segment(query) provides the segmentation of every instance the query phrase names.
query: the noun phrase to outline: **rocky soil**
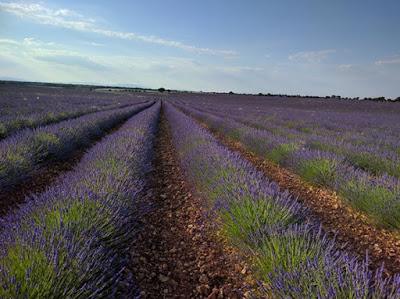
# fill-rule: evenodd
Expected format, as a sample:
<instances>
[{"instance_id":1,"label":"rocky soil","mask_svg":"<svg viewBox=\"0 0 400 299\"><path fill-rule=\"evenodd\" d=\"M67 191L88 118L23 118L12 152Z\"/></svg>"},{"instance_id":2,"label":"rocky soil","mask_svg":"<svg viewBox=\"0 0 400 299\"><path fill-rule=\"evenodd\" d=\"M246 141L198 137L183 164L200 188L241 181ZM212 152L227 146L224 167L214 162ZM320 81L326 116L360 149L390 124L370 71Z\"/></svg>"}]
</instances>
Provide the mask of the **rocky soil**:
<instances>
[{"instance_id":1,"label":"rocky soil","mask_svg":"<svg viewBox=\"0 0 400 299\"><path fill-rule=\"evenodd\" d=\"M243 298L250 297L250 291L254 284L251 274L246 265L240 258L216 233L215 221L206 216L207 207L205 201L193 194L180 168L175 155L167 122L162 113L155 148L155 156L152 185L143 203L152 206L150 213L143 214L141 221L142 228L135 240L131 251L132 261L132 272L140 291L140 298Z\"/></svg>"}]
</instances>

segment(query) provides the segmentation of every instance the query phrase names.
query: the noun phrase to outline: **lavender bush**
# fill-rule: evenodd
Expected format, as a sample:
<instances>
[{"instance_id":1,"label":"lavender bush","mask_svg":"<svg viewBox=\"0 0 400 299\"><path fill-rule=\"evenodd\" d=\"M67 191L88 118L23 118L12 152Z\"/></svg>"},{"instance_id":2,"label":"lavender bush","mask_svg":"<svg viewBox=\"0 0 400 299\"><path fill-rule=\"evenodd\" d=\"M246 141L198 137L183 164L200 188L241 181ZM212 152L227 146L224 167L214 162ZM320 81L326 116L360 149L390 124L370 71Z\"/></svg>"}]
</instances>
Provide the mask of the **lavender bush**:
<instances>
[{"instance_id":1,"label":"lavender bush","mask_svg":"<svg viewBox=\"0 0 400 299\"><path fill-rule=\"evenodd\" d=\"M250 150L281 165L292 169L307 181L319 186L329 187L337 191L354 207L370 215L379 226L391 229L400 229L400 180L385 173L378 175L374 175L360 168L354 167L340 151L325 151L321 149L307 148L304 141L296 140L292 138L274 134L266 130L249 127L230 119L219 117L213 114L200 111L184 105L178 106L185 112L207 123L212 129L240 142Z\"/></svg>"},{"instance_id":2,"label":"lavender bush","mask_svg":"<svg viewBox=\"0 0 400 299\"><path fill-rule=\"evenodd\" d=\"M135 94L124 94L93 92L88 89L82 88L60 88L17 86L4 84L0 86L0 139L6 137L19 130L26 128L32 128L58 122L64 120L81 116L90 113L126 107L133 104L139 104L147 100Z\"/></svg>"},{"instance_id":3,"label":"lavender bush","mask_svg":"<svg viewBox=\"0 0 400 299\"><path fill-rule=\"evenodd\" d=\"M190 107L200 111L213 114L220 117L225 117L229 115L231 119L250 127L265 130L273 134L290 138L293 142L302 144L307 147L328 151L343 155L353 165L376 174L387 173L396 177L400 177L399 135L400 129L396 120L399 105L383 103L370 103L367 111L362 110L363 106L368 106L364 103L358 103L358 107L354 107L353 111L342 110L349 104L336 101L331 101L322 103L317 101L306 101L302 99L298 99L289 103L281 99L277 101L267 101L268 105L263 102L252 101L250 105L244 105L249 99L239 99L244 102L226 101L222 100L216 105L207 98L203 99L202 104L198 103L191 98L185 98L186 101L190 101ZM387 110L378 111L384 106ZM374 111L369 111L373 107Z\"/></svg>"},{"instance_id":4,"label":"lavender bush","mask_svg":"<svg viewBox=\"0 0 400 299\"><path fill-rule=\"evenodd\" d=\"M160 107L158 103L133 117L118 131L108 136L89 151L75 169L67 174L42 194L35 196L14 213L1 220L2 228L0 235L0 298L113 298L121 296L122 288L132 291L136 290L134 286L123 287L130 282L130 276L126 270L128 249L127 247L135 232L135 215L142 210L136 201L146 183L146 174L149 170L152 156L152 148Z\"/></svg>"},{"instance_id":5,"label":"lavender bush","mask_svg":"<svg viewBox=\"0 0 400 299\"><path fill-rule=\"evenodd\" d=\"M7 188L21 181L32 174L45 160L66 158L74 149L88 144L96 137L101 136L103 131L111 128L124 120L146 108L153 103L145 103L124 108L95 113L71 120L67 120L56 124L34 129L26 129L1 141L0 142L0 188Z\"/></svg>"}]
</instances>

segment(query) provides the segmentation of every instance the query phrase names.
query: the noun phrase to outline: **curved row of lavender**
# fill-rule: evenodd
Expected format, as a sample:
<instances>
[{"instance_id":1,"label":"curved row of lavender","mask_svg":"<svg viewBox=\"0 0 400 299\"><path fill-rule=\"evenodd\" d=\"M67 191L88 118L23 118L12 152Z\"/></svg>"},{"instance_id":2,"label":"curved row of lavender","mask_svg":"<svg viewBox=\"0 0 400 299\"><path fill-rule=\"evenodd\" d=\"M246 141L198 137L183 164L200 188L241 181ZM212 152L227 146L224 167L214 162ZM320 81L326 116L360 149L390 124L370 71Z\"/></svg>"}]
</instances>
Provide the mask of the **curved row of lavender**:
<instances>
[{"instance_id":1,"label":"curved row of lavender","mask_svg":"<svg viewBox=\"0 0 400 299\"><path fill-rule=\"evenodd\" d=\"M206 106L193 103L192 107L224 117L228 114L232 119L252 127L269 131L271 134L287 138L291 142L312 149L318 149L343 155L346 161L356 167L361 168L372 173L373 175L387 173L398 178L400 177L400 128L398 120L399 113L378 113L362 111L324 111L323 106L318 110L309 110L284 107L285 103L281 103L281 107L267 107L258 110L248 106L242 107L234 103L225 103L214 105L206 102ZM396 103L379 103L382 105L386 104L400 106Z\"/></svg>"},{"instance_id":2,"label":"curved row of lavender","mask_svg":"<svg viewBox=\"0 0 400 299\"><path fill-rule=\"evenodd\" d=\"M250 150L262 157L268 158L277 163L293 170L306 180L316 185L328 187L335 190L353 206L371 216L372 220L380 226L391 229L400 229L400 183L398 179L385 174L372 176L371 174L348 163L343 155L319 149L310 149L292 141L285 136L278 136L269 131L247 126L228 117L223 118L208 112L203 112L189 106L179 105L184 111L205 122L213 129L235 140L239 141Z\"/></svg>"},{"instance_id":3,"label":"curved row of lavender","mask_svg":"<svg viewBox=\"0 0 400 299\"><path fill-rule=\"evenodd\" d=\"M28 177L43 163L51 159L54 160L64 159L76 149L89 144L91 140L104 134L104 130L110 129L128 118L153 104L154 102L135 105L124 108L90 114L75 119L63 121L56 124L46 126L33 129L25 129L5 139L0 141L0 188L3 189L12 186Z\"/></svg>"},{"instance_id":4,"label":"curved row of lavender","mask_svg":"<svg viewBox=\"0 0 400 299\"><path fill-rule=\"evenodd\" d=\"M58 122L64 120L81 116L85 114L124 107L146 101L144 97L130 94L124 95L118 95L111 93L107 93L93 92L87 89L82 89L77 88L73 89L41 87L42 88L25 87L19 86L7 85L0 87L0 139L6 137L19 130L26 128L32 128Z\"/></svg>"},{"instance_id":5,"label":"curved row of lavender","mask_svg":"<svg viewBox=\"0 0 400 299\"><path fill-rule=\"evenodd\" d=\"M160 102L132 117L116 132L107 136L90 150L74 170L65 174L60 180L43 193L34 197L13 214L2 219L2 231L0 235L0 298L119 298L120 292L135 291L132 281L126 270L129 244L135 233L135 216L142 211L137 200L146 184L146 176L151 167L154 135L160 110Z\"/></svg>"},{"instance_id":6,"label":"curved row of lavender","mask_svg":"<svg viewBox=\"0 0 400 299\"><path fill-rule=\"evenodd\" d=\"M266 295L281 298L400 298L400 276L389 279L382 278L382 269L374 273L369 270L367 261L358 261L347 253L337 250L334 240L329 240L321 231L319 227L308 222L307 210L286 192L281 191L276 184L270 181L237 154L220 145L212 135L198 125L195 121L167 103L165 110L167 118L170 123L174 143L182 166L197 190L210 200L221 222L222 231L233 243L249 253L252 257L257 275L263 283Z\"/></svg>"}]
</instances>

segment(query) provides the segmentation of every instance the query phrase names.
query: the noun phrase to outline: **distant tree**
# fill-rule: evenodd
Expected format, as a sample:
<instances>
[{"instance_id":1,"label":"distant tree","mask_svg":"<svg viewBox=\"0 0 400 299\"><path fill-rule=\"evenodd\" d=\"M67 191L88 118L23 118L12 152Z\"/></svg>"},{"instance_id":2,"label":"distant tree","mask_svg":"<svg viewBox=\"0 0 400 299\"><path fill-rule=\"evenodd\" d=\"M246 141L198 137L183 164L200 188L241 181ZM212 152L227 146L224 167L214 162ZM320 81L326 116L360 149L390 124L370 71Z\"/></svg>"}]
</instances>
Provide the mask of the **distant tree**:
<instances>
[{"instance_id":1,"label":"distant tree","mask_svg":"<svg viewBox=\"0 0 400 299\"><path fill-rule=\"evenodd\" d=\"M165 92L166 89L162 87L157 90L160 92Z\"/></svg>"},{"instance_id":2,"label":"distant tree","mask_svg":"<svg viewBox=\"0 0 400 299\"><path fill-rule=\"evenodd\" d=\"M229 94L231 94L231 95L235 93L232 91L230 91Z\"/></svg>"},{"instance_id":3,"label":"distant tree","mask_svg":"<svg viewBox=\"0 0 400 299\"><path fill-rule=\"evenodd\" d=\"M265 94L261 93L258 93L259 96L263 96Z\"/></svg>"},{"instance_id":4,"label":"distant tree","mask_svg":"<svg viewBox=\"0 0 400 299\"><path fill-rule=\"evenodd\" d=\"M398 98L394 99L394 101L399 102L400 102L400 97L396 97Z\"/></svg>"}]
</instances>

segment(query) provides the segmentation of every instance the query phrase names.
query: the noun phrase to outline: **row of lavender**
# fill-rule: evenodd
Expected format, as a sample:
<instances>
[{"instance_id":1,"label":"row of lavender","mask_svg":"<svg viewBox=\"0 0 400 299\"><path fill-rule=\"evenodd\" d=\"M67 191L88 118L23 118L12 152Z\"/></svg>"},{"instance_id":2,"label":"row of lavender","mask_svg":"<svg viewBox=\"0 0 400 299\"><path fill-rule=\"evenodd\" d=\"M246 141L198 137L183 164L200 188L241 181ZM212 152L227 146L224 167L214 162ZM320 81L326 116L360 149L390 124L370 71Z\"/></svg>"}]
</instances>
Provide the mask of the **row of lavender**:
<instances>
[{"instance_id":1,"label":"row of lavender","mask_svg":"<svg viewBox=\"0 0 400 299\"><path fill-rule=\"evenodd\" d=\"M143 102L124 104L109 105L104 107L86 107L75 109L65 108L66 110L62 112L56 113L52 112L48 112L39 114L29 115L28 117L24 117L18 116L0 120L0 140L5 137L9 136L18 131L27 128L33 128L59 122L66 120L75 118L92 113L103 111L112 110L126 107L131 106L135 104L145 103L147 101L143 101Z\"/></svg>"},{"instance_id":2,"label":"row of lavender","mask_svg":"<svg viewBox=\"0 0 400 299\"><path fill-rule=\"evenodd\" d=\"M207 123L212 129L240 142L250 150L262 157L265 157L293 170L306 180L317 185L334 189L354 207L368 214L377 224L386 228L400 229L400 183L398 179L385 174L372 176L367 172L353 166L342 155L319 149L312 149L290 141L287 137L275 135L269 131L247 126L229 118L224 118L181 105L180 107L186 112Z\"/></svg>"},{"instance_id":3,"label":"row of lavender","mask_svg":"<svg viewBox=\"0 0 400 299\"><path fill-rule=\"evenodd\" d=\"M225 102L217 106L209 102L205 102L201 105L191 102L192 107L221 116L229 115L232 119L252 127L269 131L272 135L283 137L289 142L312 149L317 149L342 155L346 161L354 166L370 172L375 175L385 173L400 178L400 124L397 120L399 113L380 113L368 111L339 111L325 110L322 105L319 110L310 110L285 107L285 103L281 103L279 107L269 107L264 104L259 110L250 106L240 107L236 102Z\"/></svg>"},{"instance_id":4,"label":"row of lavender","mask_svg":"<svg viewBox=\"0 0 400 299\"><path fill-rule=\"evenodd\" d=\"M128 245L135 233L135 216L142 210L137 201L146 183L146 174L151 168L153 142L161 105L158 103L133 117L116 132L108 136L89 151L74 170L66 174L45 192L32 198L14 214L2 219L2 231L0 235L0 298L118 298L122 292L135 291L135 286L125 284L132 283L127 267Z\"/></svg>"},{"instance_id":5,"label":"row of lavender","mask_svg":"<svg viewBox=\"0 0 400 299\"><path fill-rule=\"evenodd\" d=\"M227 112L230 116L237 117L255 126L260 126L277 130L286 128L293 129L298 133L308 132L326 134L339 137L348 132L349 142L352 137L356 138L357 142L380 145L387 143L398 147L398 139L400 131L400 124L397 120L400 110L400 105L391 103L381 103L353 101L345 102L333 99L327 100L308 99L300 98L291 99L267 97L210 95L190 96L181 95L181 99L193 105L217 112Z\"/></svg>"},{"instance_id":6,"label":"row of lavender","mask_svg":"<svg viewBox=\"0 0 400 299\"><path fill-rule=\"evenodd\" d=\"M308 223L307 210L287 193L280 191L276 184L269 181L248 162L219 144L212 135L203 129L193 120L170 105L166 105L166 114L172 130L173 141L183 168L198 191L210 200L217 217L221 220L222 230L231 241L252 256L256 272L264 287L264 295L282 298L400 298L400 278L383 279L381 270L374 273L369 270L367 261L358 261L345 252L337 250L334 240L330 240L320 231L319 226Z\"/></svg>"},{"instance_id":7,"label":"row of lavender","mask_svg":"<svg viewBox=\"0 0 400 299\"><path fill-rule=\"evenodd\" d=\"M130 106L126 108L112 110L86 115L75 119L62 121L56 124L46 126L33 129L25 129L5 139L0 141L0 189L8 188L22 181L33 173L41 165L49 160L57 160L64 159L76 149L89 144L94 139L104 134L104 131L112 128L128 118L153 104L153 102Z\"/></svg>"},{"instance_id":8,"label":"row of lavender","mask_svg":"<svg viewBox=\"0 0 400 299\"><path fill-rule=\"evenodd\" d=\"M332 127L329 131L323 129L307 126L293 127L295 122L293 120L285 122L275 117L268 116L263 118L269 118L267 122L259 119L251 113L245 117L243 116L234 116L229 118L240 123L244 126L248 126L257 129L267 131L266 134L278 137L284 144L291 145L291 151L298 149L305 148L318 151L332 153L348 164L354 167L365 171L375 176L387 174L400 179L400 146L399 142L400 130L392 128L386 129L386 133L373 131L373 129L358 131L354 129L343 128L334 132ZM221 117L225 117L227 111L213 109L195 108L200 111ZM293 118L297 112L286 111L281 113L283 117L289 112ZM345 119L348 118L352 119L352 115L341 116ZM389 136L389 129L393 129L393 135ZM345 122L337 119L336 119L339 124ZM392 119L392 123L397 123Z\"/></svg>"},{"instance_id":9,"label":"row of lavender","mask_svg":"<svg viewBox=\"0 0 400 299\"><path fill-rule=\"evenodd\" d=\"M50 110L54 112L61 112L68 108L79 108L95 106L101 108L111 105L122 104L127 104L144 98L136 94L124 93L97 92L87 88L61 88L38 86L21 86L12 84L0 85L0 107L3 107L0 111L0 117L20 115L25 116L38 113L43 113Z\"/></svg>"},{"instance_id":10,"label":"row of lavender","mask_svg":"<svg viewBox=\"0 0 400 299\"><path fill-rule=\"evenodd\" d=\"M49 88L22 88L14 89L12 87L0 87L0 139L10 135L15 132L24 128L32 128L49 124L95 112L120 108L146 101L146 99L132 95L126 95L123 97L119 95L77 90L70 90Z\"/></svg>"}]
</instances>

